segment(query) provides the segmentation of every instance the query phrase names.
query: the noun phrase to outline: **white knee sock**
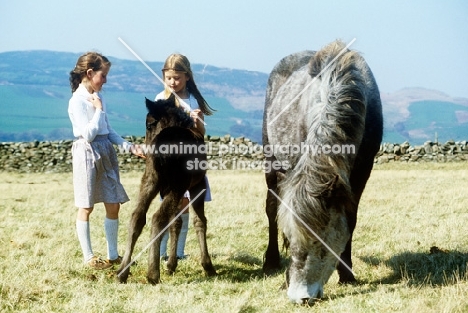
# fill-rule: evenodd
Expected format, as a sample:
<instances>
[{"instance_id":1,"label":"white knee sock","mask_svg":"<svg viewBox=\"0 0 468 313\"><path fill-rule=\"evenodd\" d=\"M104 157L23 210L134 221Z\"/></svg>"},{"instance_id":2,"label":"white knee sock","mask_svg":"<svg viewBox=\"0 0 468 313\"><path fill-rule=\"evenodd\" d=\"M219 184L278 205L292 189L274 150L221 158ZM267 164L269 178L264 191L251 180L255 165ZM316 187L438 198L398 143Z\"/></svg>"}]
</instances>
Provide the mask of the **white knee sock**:
<instances>
[{"instance_id":1,"label":"white knee sock","mask_svg":"<svg viewBox=\"0 0 468 313\"><path fill-rule=\"evenodd\" d=\"M160 257L166 257L167 255L167 244L169 236L169 230L165 230L167 231L162 235L162 239L160 247Z\"/></svg>"},{"instance_id":2,"label":"white knee sock","mask_svg":"<svg viewBox=\"0 0 468 313\"><path fill-rule=\"evenodd\" d=\"M119 220L117 219L110 219L106 217L104 223L104 227L106 236L107 244L108 258L109 260L113 260L117 259L119 255L118 252L118 232Z\"/></svg>"},{"instance_id":3,"label":"white knee sock","mask_svg":"<svg viewBox=\"0 0 468 313\"><path fill-rule=\"evenodd\" d=\"M181 215L182 221L182 225L177 244L177 256L179 257L183 257L185 256L185 252L184 252L187 235L188 231L189 217L189 213L185 213Z\"/></svg>"},{"instance_id":4,"label":"white knee sock","mask_svg":"<svg viewBox=\"0 0 468 313\"><path fill-rule=\"evenodd\" d=\"M76 220L76 228L78 239L79 240L83 255L84 261L86 264L94 255L92 249L90 235L90 226L88 221L86 221Z\"/></svg>"}]
</instances>

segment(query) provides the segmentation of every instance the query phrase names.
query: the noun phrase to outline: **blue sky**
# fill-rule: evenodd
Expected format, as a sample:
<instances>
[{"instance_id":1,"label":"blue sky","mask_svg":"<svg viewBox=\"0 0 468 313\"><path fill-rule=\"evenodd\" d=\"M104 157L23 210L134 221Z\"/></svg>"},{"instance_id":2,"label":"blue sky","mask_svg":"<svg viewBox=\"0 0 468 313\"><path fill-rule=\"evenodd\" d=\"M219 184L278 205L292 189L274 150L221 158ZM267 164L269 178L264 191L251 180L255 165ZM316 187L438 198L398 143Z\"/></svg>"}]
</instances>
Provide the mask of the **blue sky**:
<instances>
[{"instance_id":1,"label":"blue sky","mask_svg":"<svg viewBox=\"0 0 468 313\"><path fill-rule=\"evenodd\" d=\"M176 52L185 54L192 62L230 68L258 71L268 73L281 58L291 53L307 49L316 50L338 38L347 43L356 38L351 48L362 52L372 69L382 92L393 92L405 87L422 87L439 90L451 96L468 98L468 0L436 1L432 0L360 1L269 0L249 1L240 0L160 1L121 0L113 1L66 1L60 0L34 1L19 0L11 1L1 0L0 5L0 52L22 50L47 50L77 52L96 50L108 56L137 60L118 39L119 36L146 61L163 61L170 54Z\"/></svg>"}]
</instances>

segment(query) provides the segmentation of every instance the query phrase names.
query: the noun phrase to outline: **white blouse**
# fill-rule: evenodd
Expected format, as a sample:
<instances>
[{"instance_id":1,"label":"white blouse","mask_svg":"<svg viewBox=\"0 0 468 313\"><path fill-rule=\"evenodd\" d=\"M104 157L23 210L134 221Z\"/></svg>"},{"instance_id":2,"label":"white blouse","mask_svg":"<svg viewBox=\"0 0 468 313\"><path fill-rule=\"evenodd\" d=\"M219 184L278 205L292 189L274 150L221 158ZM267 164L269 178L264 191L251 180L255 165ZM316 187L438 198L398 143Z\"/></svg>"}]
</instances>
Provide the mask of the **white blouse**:
<instances>
[{"instance_id":1,"label":"white blouse","mask_svg":"<svg viewBox=\"0 0 468 313\"><path fill-rule=\"evenodd\" d=\"M101 98L103 109L96 109L90 101L88 101L91 95L83 84L80 84L69 101L68 112L73 129L73 133L75 137L82 138L91 143L97 135L108 135L111 143L124 146L131 146L131 143L126 141L111 128L106 112L106 105L101 96L98 94L99 98Z\"/></svg>"},{"instance_id":2,"label":"white blouse","mask_svg":"<svg viewBox=\"0 0 468 313\"><path fill-rule=\"evenodd\" d=\"M183 107L185 111L192 111L196 109L199 109L198 101L196 100L192 94L189 94L189 98L187 99L183 99L181 98L182 101L180 103ZM156 95L155 101L156 100L160 100L165 99L165 92L163 91Z\"/></svg>"}]
</instances>

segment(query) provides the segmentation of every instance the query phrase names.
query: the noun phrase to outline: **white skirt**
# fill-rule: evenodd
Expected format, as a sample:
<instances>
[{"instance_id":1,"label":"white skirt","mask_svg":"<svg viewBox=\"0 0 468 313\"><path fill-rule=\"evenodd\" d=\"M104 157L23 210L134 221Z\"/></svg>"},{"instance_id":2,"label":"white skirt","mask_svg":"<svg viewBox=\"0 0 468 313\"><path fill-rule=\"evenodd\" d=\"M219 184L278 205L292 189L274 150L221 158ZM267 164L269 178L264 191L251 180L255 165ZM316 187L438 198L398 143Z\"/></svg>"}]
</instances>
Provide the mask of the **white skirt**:
<instances>
[{"instance_id":1,"label":"white skirt","mask_svg":"<svg viewBox=\"0 0 468 313\"><path fill-rule=\"evenodd\" d=\"M97 135L93 142L88 142L84 139L80 139L74 142L72 147L73 165L73 178L75 205L80 208L89 208L93 207L95 203L122 203L130 201L120 181L118 159L114 148L107 135Z\"/></svg>"}]
</instances>

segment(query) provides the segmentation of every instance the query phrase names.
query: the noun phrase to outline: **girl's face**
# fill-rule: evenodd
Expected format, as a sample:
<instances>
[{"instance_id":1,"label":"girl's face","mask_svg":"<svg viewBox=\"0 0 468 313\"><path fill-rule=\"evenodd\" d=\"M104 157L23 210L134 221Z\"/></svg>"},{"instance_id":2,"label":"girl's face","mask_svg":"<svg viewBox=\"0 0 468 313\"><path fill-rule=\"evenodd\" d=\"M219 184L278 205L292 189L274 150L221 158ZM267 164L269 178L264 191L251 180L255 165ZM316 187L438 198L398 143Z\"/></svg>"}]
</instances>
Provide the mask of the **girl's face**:
<instances>
[{"instance_id":1,"label":"girl's face","mask_svg":"<svg viewBox=\"0 0 468 313\"><path fill-rule=\"evenodd\" d=\"M178 94L185 91L187 81L189 80L189 76L184 72L182 72L171 70L168 70L164 71L164 81L167 86L174 90L174 92Z\"/></svg>"},{"instance_id":2,"label":"girl's face","mask_svg":"<svg viewBox=\"0 0 468 313\"><path fill-rule=\"evenodd\" d=\"M96 71L89 69L87 72L87 76L89 84L89 85L94 92L98 92L101 91L102 87L107 81L107 77L109 70L109 68L104 67L103 69Z\"/></svg>"}]
</instances>

